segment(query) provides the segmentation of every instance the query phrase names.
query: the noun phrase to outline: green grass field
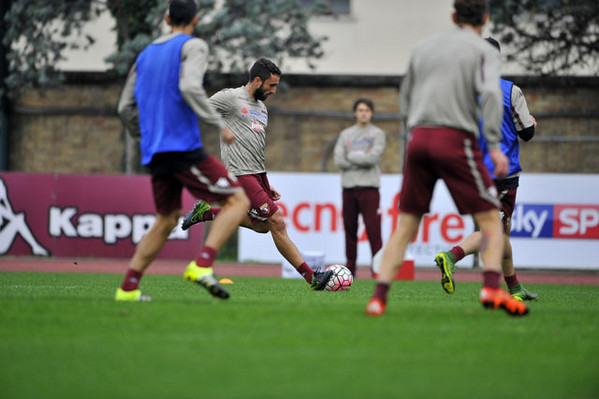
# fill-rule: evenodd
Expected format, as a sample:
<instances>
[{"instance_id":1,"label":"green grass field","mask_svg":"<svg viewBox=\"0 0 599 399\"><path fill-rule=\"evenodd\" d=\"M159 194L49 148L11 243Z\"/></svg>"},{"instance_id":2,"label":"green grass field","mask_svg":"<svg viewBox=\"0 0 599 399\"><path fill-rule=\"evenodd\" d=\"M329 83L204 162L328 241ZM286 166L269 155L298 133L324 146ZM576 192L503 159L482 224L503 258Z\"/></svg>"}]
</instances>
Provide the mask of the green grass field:
<instances>
[{"instance_id":1,"label":"green grass field","mask_svg":"<svg viewBox=\"0 0 599 399\"><path fill-rule=\"evenodd\" d=\"M458 283L455 295L445 295L438 282L395 282L385 318L367 318L363 312L374 282L358 280L350 292L312 292L302 280L236 277L231 287L232 298L227 301L212 299L206 292L176 276L146 276L142 284L144 291L154 297L154 303L116 303L111 299L123 276L100 274L0 273L0 398L145 398L498 398L599 398L599 286L528 285L541 295L541 301L531 304L531 314L524 318L510 318L502 311L486 311L476 302L480 284Z\"/></svg>"}]
</instances>

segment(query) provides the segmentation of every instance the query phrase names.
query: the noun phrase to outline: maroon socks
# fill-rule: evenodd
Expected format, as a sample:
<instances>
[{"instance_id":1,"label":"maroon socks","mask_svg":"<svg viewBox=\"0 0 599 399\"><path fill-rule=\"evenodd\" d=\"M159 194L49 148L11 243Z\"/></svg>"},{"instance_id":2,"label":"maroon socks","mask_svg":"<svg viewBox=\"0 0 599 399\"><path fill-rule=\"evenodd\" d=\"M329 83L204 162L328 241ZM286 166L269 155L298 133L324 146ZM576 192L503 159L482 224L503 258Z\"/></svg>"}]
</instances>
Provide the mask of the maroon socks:
<instances>
[{"instance_id":1,"label":"maroon socks","mask_svg":"<svg viewBox=\"0 0 599 399\"><path fill-rule=\"evenodd\" d=\"M212 207L210 210L205 212L202 216L203 221L211 221L215 219L217 214L220 212L221 208L216 207Z\"/></svg>"},{"instance_id":2,"label":"maroon socks","mask_svg":"<svg viewBox=\"0 0 599 399\"><path fill-rule=\"evenodd\" d=\"M459 246L455 246L449 251L452 252L455 256L455 262L457 262L464 258L465 254L463 249Z\"/></svg>"},{"instance_id":3,"label":"maroon socks","mask_svg":"<svg viewBox=\"0 0 599 399\"><path fill-rule=\"evenodd\" d=\"M217 254L217 250L211 247L207 246L205 246L201 251L197 258L196 259L196 264L200 267L211 267Z\"/></svg>"},{"instance_id":4,"label":"maroon socks","mask_svg":"<svg viewBox=\"0 0 599 399\"><path fill-rule=\"evenodd\" d=\"M138 289L139 283L142 276L142 272L136 271L132 269L128 269L122 284L120 288L124 291L132 291Z\"/></svg>"},{"instance_id":5,"label":"maroon socks","mask_svg":"<svg viewBox=\"0 0 599 399\"><path fill-rule=\"evenodd\" d=\"M504 276L504 279L508 287L510 287L510 288L518 284L519 282L519 281L515 272L514 275L510 276Z\"/></svg>"},{"instance_id":6,"label":"maroon socks","mask_svg":"<svg viewBox=\"0 0 599 399\"><path fill-rule=\"evenodd\" d=\"M372 297L373 298L377 298L381 300L382 302L386 304L387 300L387 296L389 289L390 285L387 283L378 282L375 287L375 291Z\"/></svg>"},{"instance_id":7,"label":"maroon socks","mask_svg":"<svg viewBox=\"0 0 599 399\"><path fill-rule=\"evenodd\" d=\"M490 288L495 289L499 288L500 273L492 271L484 271L483 274L483 285Z\"/></svg>"},{"instance_id":8,"label":"maroon socks","mask_svg":"<svg viewBox=\"0 0 599 399\"><path fill-rule=\"evenodd\" d=\"M307 264L308 263L304 262L297 268L298 271L304 278L308 284L312 284L312 279L314 272Z\"/></svg>"}]
</instances>

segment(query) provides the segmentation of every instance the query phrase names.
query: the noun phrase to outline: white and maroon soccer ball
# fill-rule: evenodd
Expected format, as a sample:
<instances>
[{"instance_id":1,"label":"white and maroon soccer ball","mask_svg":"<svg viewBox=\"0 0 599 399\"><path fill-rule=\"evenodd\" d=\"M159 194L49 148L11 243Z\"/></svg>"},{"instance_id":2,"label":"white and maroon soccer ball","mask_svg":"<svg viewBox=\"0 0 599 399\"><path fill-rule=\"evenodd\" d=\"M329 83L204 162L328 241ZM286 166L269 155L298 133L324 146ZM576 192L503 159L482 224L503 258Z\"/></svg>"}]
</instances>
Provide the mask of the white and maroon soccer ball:
<instances>
[{"instance_id":1,"label":"white and maroon soccer ball","mask_svg":"<svg viewBox=\"0 0 599 399\"><path fill-rule=\"evenodd\" d=\"M334 264L327 267L325 270L332 270L333 273L326 286L326 290L331 291L349 291L353 283L353 276L350 270L346 267L342 265L338 264Z\"/></svg>"}]
</instances>

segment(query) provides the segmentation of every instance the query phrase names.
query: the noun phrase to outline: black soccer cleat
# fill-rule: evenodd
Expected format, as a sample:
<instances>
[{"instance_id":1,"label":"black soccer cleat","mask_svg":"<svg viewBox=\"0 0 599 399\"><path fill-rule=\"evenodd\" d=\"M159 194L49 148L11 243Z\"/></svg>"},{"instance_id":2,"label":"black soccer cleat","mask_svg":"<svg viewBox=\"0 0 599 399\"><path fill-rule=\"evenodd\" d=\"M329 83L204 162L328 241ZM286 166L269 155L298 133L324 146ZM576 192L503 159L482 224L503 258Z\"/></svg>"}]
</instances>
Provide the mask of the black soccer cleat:
<instances>
[{"instance_id":1,"label":"black soccer cleat","mask_svg":"<svg viewBox=\"0 0 599 399\"><path fill-rule=\"evenodd\" d=\"M204 222L204 214L211 209L210 204L203 200L199 200L195 202L195 203L192 209L185 217L183 221L181 226L182 230L186 230L193 225L197 223Z\"/></svg>"},{"instance_id":2,"label":"black soccer cleat","mask_svg":"<svg viewBox=\"0 0 599 399\"><path fill-rule=\"evenodd\" d=\"M324 290L327 284L332 277L334 271L330 270L326 270L328 271L315 271L312 278L311 288L317 291L319 291Z\"/></svg>"}]
</instances>

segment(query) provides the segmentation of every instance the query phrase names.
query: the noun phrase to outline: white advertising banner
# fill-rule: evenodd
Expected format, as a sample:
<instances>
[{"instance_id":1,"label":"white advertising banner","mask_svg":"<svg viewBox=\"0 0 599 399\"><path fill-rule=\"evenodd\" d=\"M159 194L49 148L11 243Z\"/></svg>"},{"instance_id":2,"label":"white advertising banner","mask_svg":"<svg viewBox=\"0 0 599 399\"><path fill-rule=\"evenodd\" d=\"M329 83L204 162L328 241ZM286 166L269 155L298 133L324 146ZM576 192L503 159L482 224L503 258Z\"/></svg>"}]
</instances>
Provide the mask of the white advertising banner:
<instances>
[{"instance_id":1,"label":"white advertising banner","mask_svg":"<svg viewBox=\"0 0 599 399\"><path fill-rule=\"evenodd\" d=\"M599 269L599 175L527 174L521 177L516 206L513 217L512 242L516 267L566 269ZM288 234L300 251L317 251L325 253L325 264L345 263L345 248L342 216L340 175L335 173L268 173L269 181L282 195L281 200L277 202L286 219ZM408 247L416 266L433 266L435 253L455 246L474 230L472 217L459 215L445 185L440 181L436 187L429 214L424 215L416 240ZM241 227L239 235L239 262L279 263L283 261L269 234L260 234ZM401 175L383 175L381 181L382 236L384 243L395 228L398 214L397 205L400 195ZM371 262L371 255L363 224L360 220L358 252L358 265L369 266ZM460 262L460 267L472 267L474 258L470 256Z\"/></svg>"}]
</instances>

